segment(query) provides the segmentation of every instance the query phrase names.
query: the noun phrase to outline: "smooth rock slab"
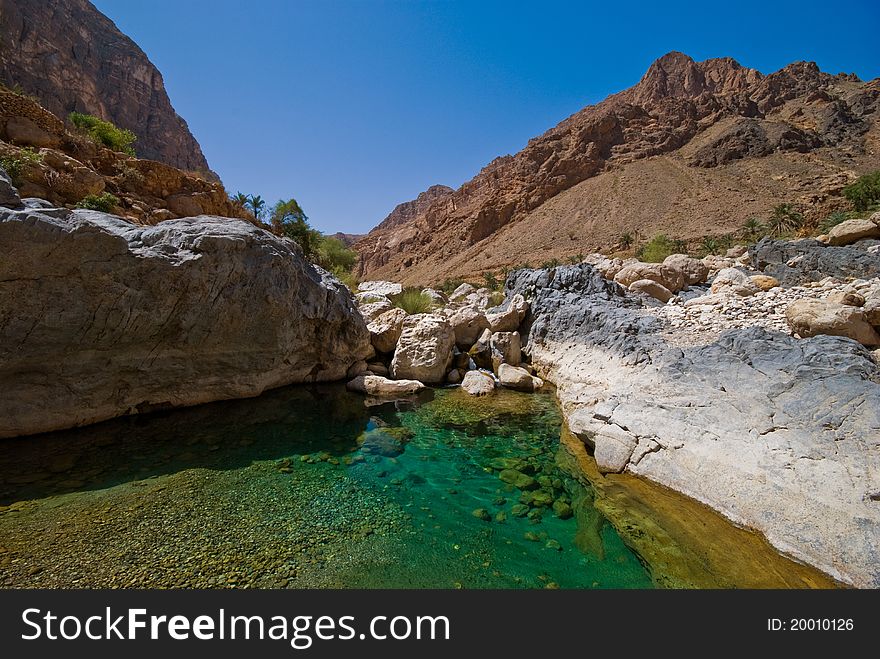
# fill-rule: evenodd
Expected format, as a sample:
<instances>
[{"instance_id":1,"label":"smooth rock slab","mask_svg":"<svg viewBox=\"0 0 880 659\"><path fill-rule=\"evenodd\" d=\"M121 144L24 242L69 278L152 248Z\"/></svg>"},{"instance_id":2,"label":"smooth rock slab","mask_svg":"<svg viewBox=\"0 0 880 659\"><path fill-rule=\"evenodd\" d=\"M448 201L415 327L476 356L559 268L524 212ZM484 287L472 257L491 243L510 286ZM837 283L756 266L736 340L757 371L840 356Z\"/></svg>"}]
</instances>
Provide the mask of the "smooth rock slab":
<instances>
[{"instance_id":1,"label":"smooth rock slab","mask_svg":"<svg viewBox=\"0 0 880 659\"><path fill-rule=\"evenodd\" d=\"M297 245L241 220L204 216L167 221L155 226L138 226L114 216L93 211L0 210L0 383L0 438L88 424L140 411L258 395L267 389L298 382L342 380L351 366L370 354L369 333L347 289L332 276L305 261Z\"/></svg>"}]
</instances>

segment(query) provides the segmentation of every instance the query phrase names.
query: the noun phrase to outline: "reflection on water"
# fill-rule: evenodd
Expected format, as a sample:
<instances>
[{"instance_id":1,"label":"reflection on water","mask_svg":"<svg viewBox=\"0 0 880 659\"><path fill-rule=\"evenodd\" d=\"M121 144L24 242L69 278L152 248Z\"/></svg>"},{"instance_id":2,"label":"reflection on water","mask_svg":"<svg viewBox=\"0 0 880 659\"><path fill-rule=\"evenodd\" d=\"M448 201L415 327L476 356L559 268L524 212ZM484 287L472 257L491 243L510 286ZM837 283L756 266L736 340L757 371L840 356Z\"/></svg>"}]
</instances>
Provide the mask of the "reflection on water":
<instances>
[{"instance_id":1,"label":"reflection on water","mask_svg":"<svg viewBox=\"0 0 880 659\"><path fill-rule=\"evenodd\" d=\"M457 389L428 392L410 402L365 407L363 398L334 386L282 388L255 399L212 404L183 410L117 420L87 428L4 442L0 460L0 584L5 586L70 587L651 587L652 576L594 506L594 492L556 464L561 418L551 395L530 395L504 391L492 397L473 399Z\"/></svg>"}]
</instances>

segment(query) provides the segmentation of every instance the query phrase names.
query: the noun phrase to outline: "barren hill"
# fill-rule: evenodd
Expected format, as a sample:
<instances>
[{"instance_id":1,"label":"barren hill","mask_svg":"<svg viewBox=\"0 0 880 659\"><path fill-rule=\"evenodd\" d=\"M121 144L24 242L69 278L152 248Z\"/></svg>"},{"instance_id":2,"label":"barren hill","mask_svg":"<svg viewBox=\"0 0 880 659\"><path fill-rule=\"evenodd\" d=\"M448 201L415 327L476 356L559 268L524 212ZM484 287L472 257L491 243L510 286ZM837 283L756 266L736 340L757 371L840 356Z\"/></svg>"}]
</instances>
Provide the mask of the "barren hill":
<instances>
[{"instance_id":1,"label":"barren hill","mask_svg":"<svg viewBox=\"0 0 880 659\"><path fill-rule=\"evenodd\" d=\"M392 279L414 284L430 284L449 276L471 276L502 267L612 248L624 231L647 237L661 231L685 239L732 232L751 216L766 216L779 202L797 203L807 215L824 214L842 203L839 190L860 174L880 167L880 131L876 124L880 79L865 83L852 75L822 73L814 63L797 62L767 76L727 58L699 62L674 51L654 62L638 84L566 119L515 154L497 158L456 191L443 193L426 205L408 202L356 244L362 277ZM422 206L401 221L400 209Z\"/></svg>"}]
</instances>

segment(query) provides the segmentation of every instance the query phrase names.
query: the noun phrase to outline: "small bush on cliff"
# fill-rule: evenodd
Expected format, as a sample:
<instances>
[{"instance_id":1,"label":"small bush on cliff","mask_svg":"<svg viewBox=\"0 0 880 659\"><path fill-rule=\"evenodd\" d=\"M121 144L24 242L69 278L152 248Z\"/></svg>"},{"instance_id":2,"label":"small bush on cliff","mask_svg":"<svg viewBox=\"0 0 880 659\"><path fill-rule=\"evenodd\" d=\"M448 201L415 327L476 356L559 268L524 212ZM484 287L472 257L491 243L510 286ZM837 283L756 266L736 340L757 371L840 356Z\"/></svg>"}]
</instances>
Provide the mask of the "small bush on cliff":
<instances>
[{"instance_id":1,"label":"small bush on cliff","mask_svg":"<svg viewBox=\"0 0 880 659\"><path fill-rule=\"evenodd\" d=\"M433 308L433 300L419 289L415 288L408 288L392 298L394 306L401 308L408 314L428 313Z\"/></svg>"},{"instance_id":2,"label":"small bush on cliff","mask_svg":"<svg viewBox=\"0 0 880 659\"><path fill-rule=\"evenodd\" d=\"M137 140L137 136L130 130L117 128L114 124L91 115L77 112L73 112L68 115L68 119L76 128L85 133L95 142L113 150L134 156L135 152L132 144Z\"/></svg>"},{"instance_id":3,"label":"small bush on cliff","mask_svg":"<svg viewBox=\"0 0 880 659\"><path fill-rule=\"evenodd\" d=\"M109 213L115 207L119 205L120 201L117 197L109 193L105 192L100 194L90 194L83 198L76 206L77 208L93 210Z\"/></svg>"},{"instance_id":4,"label":"small bush on cliff","mask_svg":"<svg viewBox=\"0 0 880 659\"><path fill-rule=\"evenodd\" d=\"M40 163L43 159L42 154L29 147L23 147L15 155L8 155L0 158L0 165L7 173L12 180L13 184L17 184L20 180L21 175L28 166Z\"/></svg>"},{"instance_id":5,"label":"small bush on cliff","mask_svg":"<svg viewBox=\"0 0 880 659\"><path fill-rule=\"evenodd\" d=\"M864 211L871 210L878 205L880 205L880 170L862 176L853 183L843 189L843 195L852 203L853 207L856 211Z\"/></svg>"},{"instance_id":6,"label":"small bush on cliff","mask_svg":"<svg viewBox=\"0 0 880 659\"><path fill-rule=\"evenodd\" d=\"M637 257L644 262L650 262L657 263L661 262L667 257L673 254L686 252L686 245L683 240L672 239L664 234L659 234L654 237L637 251Z\"/></svg>"}]
</instances>

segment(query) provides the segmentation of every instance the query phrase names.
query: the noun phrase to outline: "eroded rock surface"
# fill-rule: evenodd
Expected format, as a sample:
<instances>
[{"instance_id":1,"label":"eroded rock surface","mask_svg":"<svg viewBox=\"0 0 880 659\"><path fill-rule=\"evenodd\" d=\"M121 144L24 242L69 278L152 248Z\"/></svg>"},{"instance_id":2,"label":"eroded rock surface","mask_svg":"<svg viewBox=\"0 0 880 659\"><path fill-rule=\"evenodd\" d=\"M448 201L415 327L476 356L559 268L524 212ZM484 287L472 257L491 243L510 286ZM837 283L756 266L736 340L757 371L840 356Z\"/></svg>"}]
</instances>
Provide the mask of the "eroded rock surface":
<instances>
[{"instance_id":1,"label":"eroded rock surface","mask_svg":"<svg viewBox=\"0 0 880 659\"><path fill-rule=\"evenodd\" d=\"M546 270L522 270L511 275L506 285L508 295L520 293L531 303L526 349L540 373L555 382L570 429L592 445L607 472L625 470L654 480L712 506L737 523L761 531L777 549L816 566L840 580L861 587L880 587L880 370L868 350L851 339L827 336L799 340L758 326L728 330L701 345L675 346L666 341L664 321L654 309L644 308L586 264Z\"/></svg>"},{"instance_id":2,"label":"eroded rock surface","mask_svg":"<svg viewBox=\"0 0 880 659\"><path fill-rule=\"evenodd\" d=\"M292 241L278 238L244 221L204 216L167 221L152 227L138 226L117 217L93 211L25 208L21 210L0 209L0 243L5 253L0 261L0 378L4 390L0 400L0 438L87 424L139 411L257 395L272 387L301 382L337 380L371 353L370 335L347 289L329 274L309 264Z\"/></svg>"}]
</instances>

